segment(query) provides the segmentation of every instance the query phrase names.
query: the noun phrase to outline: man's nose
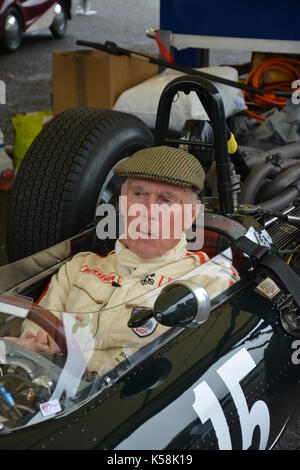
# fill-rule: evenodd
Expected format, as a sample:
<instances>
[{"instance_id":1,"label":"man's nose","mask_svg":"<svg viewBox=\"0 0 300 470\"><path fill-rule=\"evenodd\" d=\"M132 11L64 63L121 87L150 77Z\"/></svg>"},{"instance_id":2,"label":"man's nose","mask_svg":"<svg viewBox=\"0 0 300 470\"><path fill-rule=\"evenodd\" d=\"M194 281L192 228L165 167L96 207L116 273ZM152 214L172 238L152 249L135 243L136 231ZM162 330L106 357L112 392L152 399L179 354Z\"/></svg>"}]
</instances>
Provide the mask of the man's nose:
<instances>
[{"instance_id":1,"label":"man's nose","mask_svg":"<svg viewBox=\"0 0 300 470\"><path fill-rule=\"evenodd\" d=\"M146 202L146 207L147 211L148 219L155 217L154 215L155 211L155 207L157 206L157 198L155 194L149 194L147 199Z\"/></svg>"}]
</instances>

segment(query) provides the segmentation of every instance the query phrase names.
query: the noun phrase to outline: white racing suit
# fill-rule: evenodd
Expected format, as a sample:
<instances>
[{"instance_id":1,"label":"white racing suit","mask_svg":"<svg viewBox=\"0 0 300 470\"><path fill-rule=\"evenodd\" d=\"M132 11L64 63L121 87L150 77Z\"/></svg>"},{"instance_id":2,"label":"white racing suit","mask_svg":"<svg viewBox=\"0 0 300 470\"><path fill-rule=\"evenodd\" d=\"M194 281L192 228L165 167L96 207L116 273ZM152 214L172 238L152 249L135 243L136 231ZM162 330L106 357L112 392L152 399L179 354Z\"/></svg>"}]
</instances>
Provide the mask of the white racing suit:
<instances>
[{"instance_id":1,"label":"white racing suit","mask_svg":"<svg viewBox=\"0 0 300 470\"><path fill-rule=\"evenodd\" d=\"M187 252L185 234L175 247L160 257L149 261L140 258L130 250L126 248L119 239L116 243L115 250L106 257L102 257L94 253L80 253L64 265L60 269L52 278L47 290L42 296L39 303L65 321L66 315L58 312L69 312L77 319L72 328L72 333L81 339L80 345L85 344L84 350L90 352L87 356L88 368L103 373L169 329L159 324L153 318L140 328L130 329L127 324L134 307L153 307L154 302L164 285L190 272L190 276L183 276L194 280L206 290L211 299L225 290L238 279L238 274L231 264L225 262L219 265L209 260L204 252ZM41 328L27 320L23 324L22 336L29 330L35 333ZM196 268L206 262L205 269L201 268L198 275ZM86 340L82 339L86 334Z\"/></svg>"}]
</instances>

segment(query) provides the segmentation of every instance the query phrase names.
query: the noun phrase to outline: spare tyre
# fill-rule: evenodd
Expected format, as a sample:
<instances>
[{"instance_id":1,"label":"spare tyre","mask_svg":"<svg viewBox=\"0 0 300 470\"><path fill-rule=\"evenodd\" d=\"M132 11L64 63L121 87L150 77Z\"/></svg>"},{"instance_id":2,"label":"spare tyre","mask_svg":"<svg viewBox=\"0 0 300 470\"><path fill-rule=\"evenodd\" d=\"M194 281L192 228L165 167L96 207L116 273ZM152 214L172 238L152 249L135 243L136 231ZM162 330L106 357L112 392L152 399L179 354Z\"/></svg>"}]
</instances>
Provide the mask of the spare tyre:
<instances>
[{"instance_id":1,"label":"spare tyre","mask_svg":"<svg viewBox=\"0 0 300 470\"><path fill-rule=\"evenodd\" d=\"M7 237L8 257L11 262L30 255L55 244L74 235L89 225L95 218L96 209L101 202L109 202L119 193L121 182L113 174L112 169L121 160L127 158L137 150L153 145L153 135L141 120L129 114L108 110L85 108L68 109L50 121L32 143L21 165L15 181L8 218Z\"/></svg>"}]
</instances>

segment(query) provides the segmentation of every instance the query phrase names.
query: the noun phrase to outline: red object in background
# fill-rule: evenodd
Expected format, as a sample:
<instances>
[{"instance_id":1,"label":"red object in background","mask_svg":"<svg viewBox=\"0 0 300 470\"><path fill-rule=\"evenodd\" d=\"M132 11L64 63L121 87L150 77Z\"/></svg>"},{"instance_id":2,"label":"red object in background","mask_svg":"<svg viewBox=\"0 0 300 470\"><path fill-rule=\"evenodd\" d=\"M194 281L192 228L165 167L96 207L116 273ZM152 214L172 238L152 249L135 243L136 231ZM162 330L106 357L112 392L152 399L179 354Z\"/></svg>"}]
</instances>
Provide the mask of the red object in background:
<instances>
[{"instance_id":1,"label":"red object in background","mask_svg":"<svg viewBox=\"0 0 300 470\"><path fill-rule=\"evenodd\" d=\"M155 39L156 41L160 51L163 56L169 63L173 64L174 62L174 58L170 53L163 43L160 41L159 37L159 33L157 30L155 34Z\"/></svg>"},{"instance_id":2,"label":"red object in background","mask_svg":"<svg viewBox=\"0 0 300 470\"><path fill-rule=\"evenodd\" d=\"M2 180L7 181L7 182L12 180L14 177L14 171L10 169L6 170L1 173L1 176L0 180Z\"/></svg>"},{"instance_id":3,"label":"red object in background","mask_svg":"<svg viewBox=\"0 0 300 470\"><path fill-rule=\"evenodd\" d=\"M22 34L25 32L32 32L49 27L53 35L58 38L62 37L65 33L66 29L67 20L71 18L71 0L0 0L0 42L2 47L8 51L12 52L18 49L22 41Z\"/></svg>"},{"instance_id":4,"label":"red object in background","mask_svg":"<svg viewBox=\"0 0 300 470\"><path fill-rule=\"evenodd\" d=\"M6 169L8 170L4 170L0 175L0 191L8 191L12 189L13 188L14 180L14 171L10 169Z\"/></svg>"}]
</instances>

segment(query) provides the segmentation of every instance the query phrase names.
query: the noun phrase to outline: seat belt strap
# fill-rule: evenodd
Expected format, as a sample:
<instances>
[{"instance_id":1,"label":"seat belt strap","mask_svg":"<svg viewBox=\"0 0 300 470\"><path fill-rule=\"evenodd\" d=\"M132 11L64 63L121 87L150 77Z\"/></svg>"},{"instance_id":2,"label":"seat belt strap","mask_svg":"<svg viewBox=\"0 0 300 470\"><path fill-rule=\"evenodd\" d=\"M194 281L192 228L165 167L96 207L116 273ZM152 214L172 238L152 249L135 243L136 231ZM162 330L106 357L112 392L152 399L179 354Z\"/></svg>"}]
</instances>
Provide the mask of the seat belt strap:
<instances>
[{"instance_id":1,"label":"seat belt strap","mask_svg":"<svg viewBox=\"0 0 300 470\"><path fill-rule=\"evenodd\" d=\"M271 273L273 277L277 278L292 296L299 309L300 307L300 277L294 272L292 268L283 261L280 257L273 255L268 247L259 245L248 239L247 237L243 236L236 240L232 245L245 253L254 261L257 267L260 267Z\"/></svg>"}]
</instances>

